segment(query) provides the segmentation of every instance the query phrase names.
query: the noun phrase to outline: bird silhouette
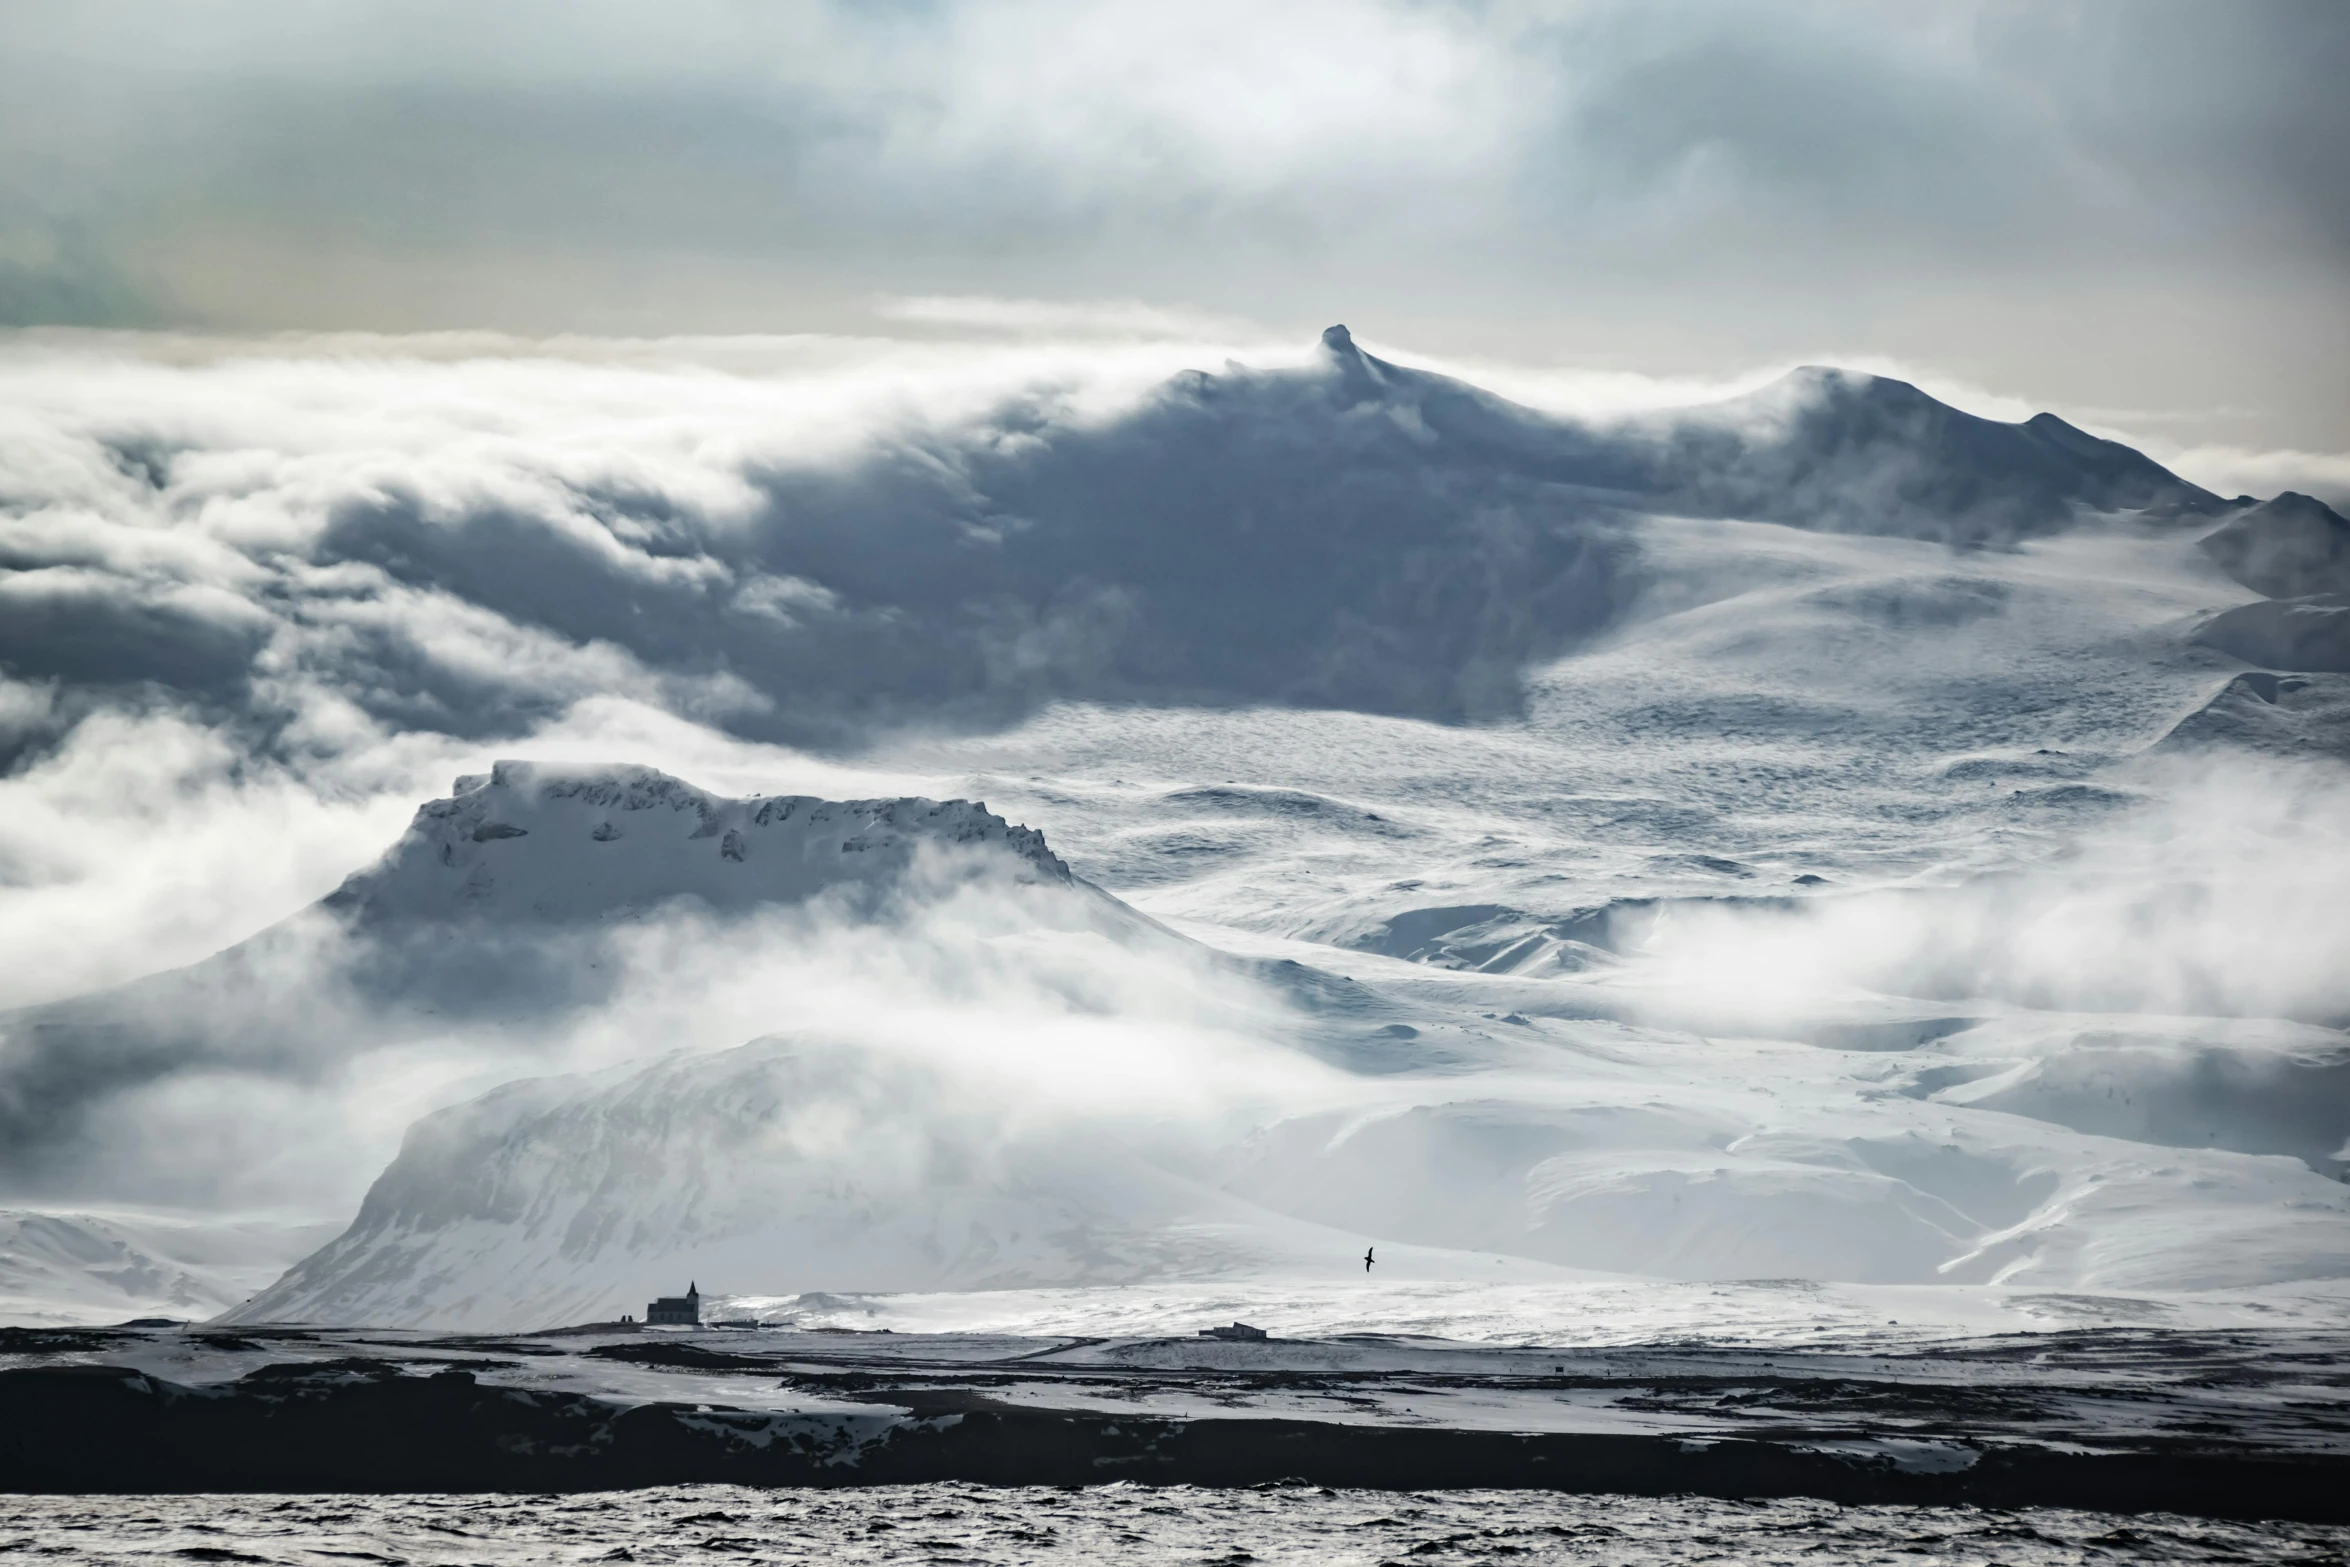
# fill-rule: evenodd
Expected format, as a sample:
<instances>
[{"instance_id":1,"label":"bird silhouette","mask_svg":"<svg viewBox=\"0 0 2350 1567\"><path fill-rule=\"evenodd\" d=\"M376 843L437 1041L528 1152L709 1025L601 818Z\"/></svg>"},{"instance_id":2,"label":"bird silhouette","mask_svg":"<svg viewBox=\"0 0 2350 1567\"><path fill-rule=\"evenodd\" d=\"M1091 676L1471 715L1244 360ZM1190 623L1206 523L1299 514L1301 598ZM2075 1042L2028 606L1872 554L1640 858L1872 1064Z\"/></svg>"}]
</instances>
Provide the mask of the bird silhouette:
<instances>
[{"instance_id":1,"label":"bird silhouette","mask_svg":"<svg viewBox=\"0 0 2350 1567\"><path fill-rule=\"evenodd\" d=\"M1374 1248L1367 1248L1364 1259L1364 1263L1366 1274L1370 1271L1374 1261Z\"/></svg>"}]
</instances>

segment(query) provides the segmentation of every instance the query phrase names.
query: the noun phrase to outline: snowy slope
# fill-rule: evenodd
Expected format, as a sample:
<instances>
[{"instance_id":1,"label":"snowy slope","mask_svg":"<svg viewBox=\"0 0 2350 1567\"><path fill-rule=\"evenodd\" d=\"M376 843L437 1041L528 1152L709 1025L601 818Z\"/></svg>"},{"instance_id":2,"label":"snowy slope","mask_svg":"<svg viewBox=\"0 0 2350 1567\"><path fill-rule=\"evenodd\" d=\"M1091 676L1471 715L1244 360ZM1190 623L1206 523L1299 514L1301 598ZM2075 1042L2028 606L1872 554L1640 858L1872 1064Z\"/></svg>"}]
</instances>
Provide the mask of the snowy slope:
<instances>
[{"instance_id":1,"label":"snowy slope","mask_svg":"<svg viewBox=\"0 0 2350 1567\"><path fill-rule=\"evenodd\" d=\"M504 761L420 809L410 830L373 866L354 875L318 906L191 966L83 998L0 1017L0 1178L54 1185L54 1170L82 1167L82 1188L118 1202L164 1202L199 1178L233 1185L239 1168L279 1154L267 1144L292 1134L330 1146L340 1133L327 1117L365 1113L348 1103L277 1106L280 1127L211 1146L217 1169L190 1168L187 1148L174 1148L181 1120L241 1085L394 1073L399 1100L431 1099L435 1079L478 1087L481 1070L511 1077L534 1056L561 1055L570 1026L644 977L615 943L677 921L729 924L821 901L830 919L874 919L973 882L1066 893L1091 917L1118 918L1113 902L1076 883L1035 832L1013 826L973 802L896 799L832 802L798 795L725 800L643 766L569 767ZM397 1128L351 1127L349 1135L381 1139Z\"/></svg>"},{"instance_id":2,"label":"snowy slope","mask_svg":"<svg viewBox=\"0 0 2350 1567\"><path fill-rule=\"evenodd\" d=\"M419 1123L347 1232L231 1318L472 1328L607 1317L691 1278L735 1296L1254 1282L1261 1292L1345 1277L1364 1244L1379 1245L1384 1278L1524 1283L1599 1274L2141 1292L2287 1285L2350 1276L2350 1190L2341 1185L2345 1051L2332 1031L2279 1025L2231 1043L2174 1022L2170 1035L2116 1038L2051 1018L2019 1018L1888 1050L1889 1030L1846 1050L1790 1041L1715 1039L1575 1017L1591 1000L1552 981L1378 973L1350 982L1361 1017L1318 1018L1303 1031L1386 1043L1333 1108L1271 1121L1218 1149L1170 1144L1147 1117L1036 1115L987 1071L963 1076L861 1044L781 1040L580 1078L518 1083Z\"/></svg>"},{"instance_id":3,"label":"snowy slope","mask_svg":"<svg viewBox=\"0 0 2350 1567\"><path fill-rule=\"evenodd\" d=\"M2199 540L2199 546L2236 580L2269 597L2287 599L2313 594L2350 592L2350 523L2319 500L2293 492L2286 493L2245 509Z\"/></svg>"},{"instance_id":4,"label":"snowy slope","mask_svg":"<svg viewBox=\"0 0 2350 1567\"><path fill-rule=\"evenodd\" d=\"M1361 1235L1283 1216L1146 1158L1111 1124L1027 1123L981 1083L849 1045L770 1039L711 1056L679 1057L594 1077L519 1082L418 1123L346 1232L227 1319L512 1328L612 1318L704 1278L758 1293L1142 1284L1171 1278L1344 1277L1367 1242ZM1395 1245L1387 1267L1403 1277L1567 1277L1556 1270Z\"/></svg>"},{"instance_id":5,"label":"snowy slope","mask_svg":"<svg viewBox=\"0 0 2350 1567\"><path fill-rule=\"evenodd\" d=\"M2088 513L2130 513L2174 522L2223 513L2228 505L2127 446L2090 435L2050 413L2012 424L1966 414L1899 380L1823 367L1804 367L1758 392L1684 413L1673 430L1672 456L1652 480L1662 510L1866 533L1897 534L1967 544L2004 543L2060 531Z\"/></svg>"},{"instance_id":6,"label":"snowy slope","mask_svg":"<svg viewBox=\"0 0 2350 1567\"><path fill-rule=\"evenodd\" d=\"M420 1128L353 1228L250 1311L462 1327L627 1309L682 1276L734 1295L1234 1281L1321 1277L1360 1236L1439 1276L1500 1277L1512 1268L2079 1291L2291 1288L2350 1272L2339 1104L2350 998L2329 955L2330 867L2346 863L2332 773L2171 774L2155 763L2184 719L2232 688L2230 665L2190 640L2210 611L2245 600L2183 528L2088 528L1995 550L1787 525L1656 518L1635 529L1650 581L1621 631L1536 673L1524 722L1460 730L1358 713L1064 707L1006 735L905 745L885 764L1004 799L1051 827L1056 853L1146 912L1256 965L1278 1004L1251 1026L1268 1057L1309 1057L1338 1075L1259 1103L1214 1146L1157 1144L1122 1109L977 1140L967 1117L994 1093L948 1093L897 1058L842 1039L496 1094ZM819 1158L773 1143L787 1107L856 1137Z\"/></svg>"},{"instance_id":7,"label":"snowy slope","mask_svg":"<svg viewBox=\"0 0 2350 1567\"><path fill-rule=\"evenodd\" d=\"M537 606L563 633L739 671L769 706L746 732L859 739L829 761L691 731L748 794L727 799L642 767L506 763L464 783L311 915L185 972L4 1023L0 1148L24 1175L173 1185L309 1148L346 1231L240 1314L465 1327L608 1315L693 1280L725 1294L1226 1285L1258 1303L1358 1275L1361 1248L1428 1279L1828 1280L1860 1289L2291 1290L2350 1271L2339 890L2350 870L2344 675L2250 668L2210 626L2300 611L2263 595L2332 548L2330 512L2222 501L2056 419L1977 420L1888 379L1809 371L1732 404L1601 424L1558 419L1366 354L1338 330L1303 369L1184 376L1113 416L910 433L886 454L758 474L756 507L695 544L702 580L769 589L761 615L677 598L658 571ZM348 515L329 540L497 598L498 563L544 565L493 516Z\"/></svg>"},{"instance_id":8,"label":"snowy slope","mask_svg":"<svg viewBox=\"0 0 2350 1567\"><path fill-rule=\"evenodd\" d=\"M331 1224L262 1219L228 1223L201 1213L84 1212L0 1208L0 1321L23 1324L118 1322L140 1317L208 1318L251 1297L332 1232Z\"/></svg>"}]
</instances>

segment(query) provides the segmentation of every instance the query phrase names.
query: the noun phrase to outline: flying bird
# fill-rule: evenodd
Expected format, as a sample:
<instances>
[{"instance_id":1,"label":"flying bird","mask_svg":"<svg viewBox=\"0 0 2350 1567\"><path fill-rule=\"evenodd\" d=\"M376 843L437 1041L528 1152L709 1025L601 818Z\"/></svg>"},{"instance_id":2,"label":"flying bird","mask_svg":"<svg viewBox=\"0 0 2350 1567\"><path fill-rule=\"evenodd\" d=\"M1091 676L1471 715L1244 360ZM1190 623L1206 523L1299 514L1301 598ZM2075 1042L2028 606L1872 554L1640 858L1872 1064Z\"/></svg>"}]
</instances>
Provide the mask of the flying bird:
<instances>
[{"instance_id":1,"label":"flying bird","mask_svg":"<svg viewBox=\"0 0 2350 1567\"><path fill-rule=\"evenodd\" d=\"M1366 1274L1370 1271L1374 1261L1374 1248L1367 1248L1364 1258L1364 1263Z\"/></svg>"}]
</instances>

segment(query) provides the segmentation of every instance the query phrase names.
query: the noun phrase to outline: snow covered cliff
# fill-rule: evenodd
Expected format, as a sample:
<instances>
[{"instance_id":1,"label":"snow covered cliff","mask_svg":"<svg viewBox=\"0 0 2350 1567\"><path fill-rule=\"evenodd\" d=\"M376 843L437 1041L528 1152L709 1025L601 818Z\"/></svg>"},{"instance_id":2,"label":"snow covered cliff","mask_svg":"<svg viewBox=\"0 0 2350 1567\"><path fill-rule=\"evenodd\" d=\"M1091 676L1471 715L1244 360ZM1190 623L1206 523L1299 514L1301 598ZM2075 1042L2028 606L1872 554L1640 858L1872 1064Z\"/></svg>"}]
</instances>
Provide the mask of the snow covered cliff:
<instances>
[{"instance_id":1,"label":"snow covered cliff","mask_svg":"<svg viewBox=\"0 0 2350 1567\"><path fill-rule=\"evenodd\" d=\"M832 802L801 795L724 799L650 768L614 765L576 767L502 760L488 774L458 778L451 797L421 806L409 831L379 864L348 879L324 904L365 924L448 919L567 921L620 919L669 900L688 897L719 913L801 901L846 884L873 886L893 882L925 851L970 850L996 857L1021 878L1067 883L1071 874L1035 830L1010 825L977 802L911 799Z\"/></svg>"}]
</instances>

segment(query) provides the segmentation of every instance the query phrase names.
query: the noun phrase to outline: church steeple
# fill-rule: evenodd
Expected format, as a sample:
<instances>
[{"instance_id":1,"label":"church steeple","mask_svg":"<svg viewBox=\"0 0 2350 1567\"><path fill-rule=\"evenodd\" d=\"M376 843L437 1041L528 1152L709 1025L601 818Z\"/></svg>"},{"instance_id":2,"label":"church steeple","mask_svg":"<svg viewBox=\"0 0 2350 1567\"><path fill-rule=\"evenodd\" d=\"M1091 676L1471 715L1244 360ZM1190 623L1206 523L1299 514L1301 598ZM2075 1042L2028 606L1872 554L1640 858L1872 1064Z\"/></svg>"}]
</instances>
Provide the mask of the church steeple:
<instances>
[{"instance_id":1,"label":"church steeple","mask_svg":"<svg viewBox=\"0 0 2350 1567\"><path fill-rule=\"evenodd\" d=\"M697 1282L690 1284L684 1296L658 1298L648 1306L646 1320L647 1324L696 1327L700 1326L700 1300Z\"/></svg>"}]
</instances>

